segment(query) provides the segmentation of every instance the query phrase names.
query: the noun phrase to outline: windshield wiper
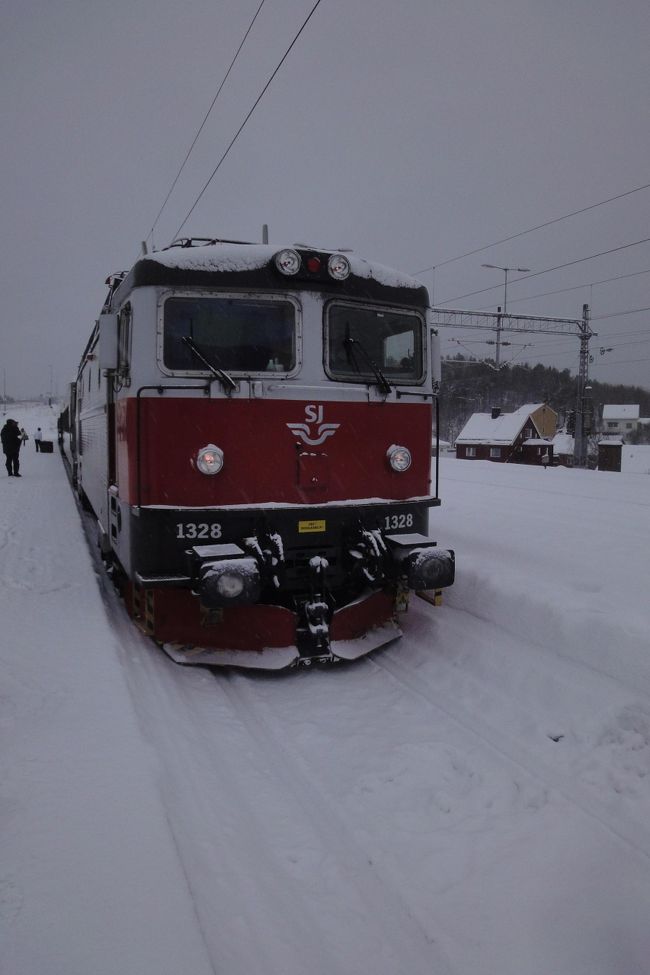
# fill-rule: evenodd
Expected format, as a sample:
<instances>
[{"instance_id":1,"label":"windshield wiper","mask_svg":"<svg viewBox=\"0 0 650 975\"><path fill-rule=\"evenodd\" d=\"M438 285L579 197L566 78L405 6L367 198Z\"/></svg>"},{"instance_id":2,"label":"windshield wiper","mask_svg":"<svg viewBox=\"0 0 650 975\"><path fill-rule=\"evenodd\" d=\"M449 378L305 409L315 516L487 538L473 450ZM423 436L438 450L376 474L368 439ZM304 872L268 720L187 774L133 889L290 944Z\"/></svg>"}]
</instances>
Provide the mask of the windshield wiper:
<instances>
[{"instance_id":1,"label":"windshield wiper","mask_svg":"<svg viewBox=\"0 0 650 975\"><path fill-rule=\"evenodd\" d=\"M192 338L186 335L182 337L182 341L218 380L219 379L227 393L236 390L237 385L230 375L222 369L210 362L197 346Z\"/></svg>"},{"instance_id":2,"label":"windshield wiper","mask_svg":"<svg viewBox=\"0 0 650 975\"><path fill-rule=\"evenodd\" d=\"M348 329L348 333L343 343L347 351L348 357L354 366L357 372L361 373L354 351L355 347L357 348L367 363L374 375L380 390L384 395L388 395L392 390L392 386L383 373L372 359L363 344L357 339L351 337Z\"/></svg>"}]
</instances>

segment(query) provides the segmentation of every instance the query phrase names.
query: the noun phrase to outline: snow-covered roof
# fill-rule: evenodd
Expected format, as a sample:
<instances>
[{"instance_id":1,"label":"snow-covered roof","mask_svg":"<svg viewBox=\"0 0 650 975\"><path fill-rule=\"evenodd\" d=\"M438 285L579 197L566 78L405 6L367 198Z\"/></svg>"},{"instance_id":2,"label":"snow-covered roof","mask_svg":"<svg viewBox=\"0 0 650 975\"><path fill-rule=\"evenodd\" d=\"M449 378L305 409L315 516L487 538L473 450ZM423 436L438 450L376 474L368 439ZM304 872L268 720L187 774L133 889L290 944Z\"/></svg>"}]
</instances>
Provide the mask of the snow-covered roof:
<instances>
[{"instance_id":1,"label":"snow-covered roof","mask_svg":"<svg viewBox=\"0 0 650 975\"><path fill-rule=\"evenodd\" d=\"M258 244L240 244L224 242L202 246L188 247L177 246L146 254L146 261L154 261L167 267L197 270L226 270L230 271L249 270L263 267L273 256L279 248Z\"/></svg>"},{"instance_id":2,"label":"snow-covered roof","mask_svg":"<svg viewBox=\"0 0 650 975\"><path fill-rule=\"evenodd\" d=\"M247 271L261 268L268 264L278 252L287 247L291 249L317 251L323 254L341 253L341 251L301 244L254 244L219 242L212 244L188 247L176 246L147 254L144 260L155 262L169 268L199 271ZM352 274L365 279L373 279L382 285L391 287L422 289L422 282L405 273L378 263L368 261L346 251Z\"/></svg>"},{"instance_id":3,"label":"snow-covered roof","mask_svg":"<svg viewBox=\"0 0 650 975\"><path fill-rule=\"evenodd\" d=\"M639 419L640 407L638 404L625 404L621 405L611 404L604 405L602 414L603 420L613 420L618 419L622 420Z\"/></svg>"},{"instance_id":4,"label":"snow-covered roof","mask_svg":"<svg viewBox=\"0 0 650 975\"><path fill-rule=\"evenodd\" d=\"M524 445L533 446L548 446L552 445L552 441L542 438L529 438L524 441Z\"/></svg>"},{"instance_id":5,"label":"snow-covered roof","mask_svg":"<svg viewBox=\"0 0 650 975\"><path fill-rule=\"evenodd\" d=\"M544 404L526 404L512 413L502 413L494 419L491 414L476 413L471 416L456 439L456 444L481 443L507 445L513 443L532 414Z\"/></svg>"}]
</instances>

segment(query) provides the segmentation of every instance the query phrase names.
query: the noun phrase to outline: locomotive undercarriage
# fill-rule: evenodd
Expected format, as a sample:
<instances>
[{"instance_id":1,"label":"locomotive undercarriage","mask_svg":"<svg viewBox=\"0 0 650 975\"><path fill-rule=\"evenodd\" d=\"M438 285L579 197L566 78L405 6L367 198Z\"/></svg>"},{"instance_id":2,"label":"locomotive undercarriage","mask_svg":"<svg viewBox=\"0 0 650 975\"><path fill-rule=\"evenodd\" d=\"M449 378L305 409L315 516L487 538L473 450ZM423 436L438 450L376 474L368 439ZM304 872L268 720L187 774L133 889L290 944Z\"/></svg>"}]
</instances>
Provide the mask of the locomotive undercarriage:
<instances>
[{"instance_id":1,"label":"locomotive undercarriage","mask_svg":"<svg viewBox=\"0 0 650 975\"><path fill-rule=\"evenodd\" d=\"M426 532L429 506L434 500L387 505L375 504L350 507L229 511L223 510L131 509L130 542L132 562L131 606L133 614L173 658L182 663L230 664L265 668L355 658L401 635L394 616L406 607L409 592L422 589L438 591L454 582L454 552L439 550ZM408 525L408 534L395 534L390 525ZM148 565L167 566L167 573L147 571Z\"/></svg>"}]
</instances>

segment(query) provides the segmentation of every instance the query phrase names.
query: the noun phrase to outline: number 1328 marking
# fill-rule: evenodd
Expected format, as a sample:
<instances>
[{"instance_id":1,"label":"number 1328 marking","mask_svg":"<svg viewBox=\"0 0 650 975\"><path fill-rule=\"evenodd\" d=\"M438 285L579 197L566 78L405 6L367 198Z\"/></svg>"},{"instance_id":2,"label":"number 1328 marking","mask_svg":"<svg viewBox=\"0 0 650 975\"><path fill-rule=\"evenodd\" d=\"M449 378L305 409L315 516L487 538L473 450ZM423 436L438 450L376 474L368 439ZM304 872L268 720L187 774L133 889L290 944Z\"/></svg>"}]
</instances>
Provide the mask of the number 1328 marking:
<instances>
[{"instance_id":1,"label":"number 1328 marking","mask_svg":"<svg viewBox=\"0 0 650 975\"><path fill-rule=\"evenodd\" d=\"M413 526L413 514L393 514L385 517L385 529L392 530L403 528L409 528Z\"/></svg>"},{"instance_id":2,"label":"number 1328 marking","mask_svg":"<svg viewBox=\"0 0 650 975\"><path fill-rule=\"evenodd\" d=\"M222 537L222 527L220 523L198 523L189 522L185 523L176 523L176 539L218 539Z\"/></svg>"}]
</instances>

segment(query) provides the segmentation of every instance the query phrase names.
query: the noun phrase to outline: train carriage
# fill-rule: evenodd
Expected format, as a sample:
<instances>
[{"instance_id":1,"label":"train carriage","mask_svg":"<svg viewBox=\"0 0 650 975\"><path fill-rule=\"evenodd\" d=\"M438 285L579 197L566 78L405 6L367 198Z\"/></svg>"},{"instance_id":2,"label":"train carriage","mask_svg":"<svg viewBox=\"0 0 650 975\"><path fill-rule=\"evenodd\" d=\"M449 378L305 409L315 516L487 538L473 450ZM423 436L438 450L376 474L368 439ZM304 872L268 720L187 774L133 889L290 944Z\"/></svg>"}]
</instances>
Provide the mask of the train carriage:
<instances>
[{"instance_id":1,"label":"train carriage","mask_svg":"<svg viewBox=\"0 0 650 975\"><path fill-rule=\"evenodd\" d=\"M213 240L184 239L161 251L143 255L129 272L111 277L106 303L83 355L74 389L72 442L76 488L96 518L102 551L121 584L130 613L176 661L277 668L303 662L354 658L400 635L396 615L414 589L440 590L454 581L454 553L440 549L428 534L429 510L441 502L431 490L431 436L439 379L439 350L436 332L427 325L428 292L417 280L349 254L298 245L286 248Z\"/></svg>"}]
</instances>

